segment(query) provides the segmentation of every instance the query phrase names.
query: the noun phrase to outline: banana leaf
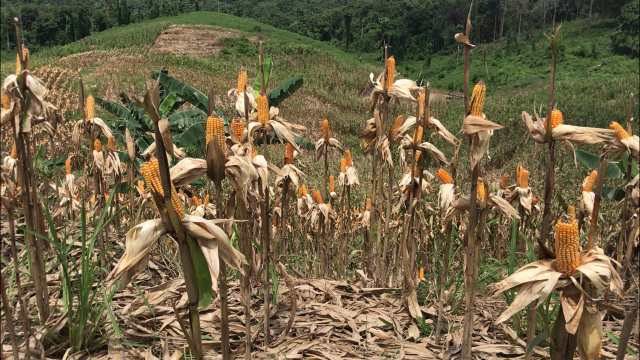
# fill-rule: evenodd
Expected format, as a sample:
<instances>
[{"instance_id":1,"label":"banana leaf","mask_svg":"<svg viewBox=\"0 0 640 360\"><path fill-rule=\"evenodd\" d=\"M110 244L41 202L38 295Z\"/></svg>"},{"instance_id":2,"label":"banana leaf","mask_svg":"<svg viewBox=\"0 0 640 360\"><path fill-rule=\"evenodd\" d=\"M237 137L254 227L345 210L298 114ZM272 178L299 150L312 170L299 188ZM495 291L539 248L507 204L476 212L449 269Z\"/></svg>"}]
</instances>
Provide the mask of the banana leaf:
<instances>
[{"instance_id":1,"label":"banana leaf","mask_svg":"<svg viewBox=\"0 0 640 360\"><path fill-rule=\"evenodd\" d=\"M600 160L599 156L583 150L579 149L575 152L578 160L582 165L589 169L598 169ZM609 178L618 179L623 177L623 174L618 165L618 162L609 162L607 169L607 177Z\"/></svg>"},{"instance_id":2,"label":"banana leaf","mask_svg":"<svg viewBox=\"0 0 640 360\"><path fill-rule=\"evenodd\" d=\"M289 78L278 86L278 87L269 92L268 99L270 106L277 106L283 101L290 96L296 91L303 85L303 76L294 76Z\"/></svg>"},{"instance_id":3,"label":"banana leaf","mask_svg":"<svg viewBox=\"0 0 640 360\"><path fill-rule=\"evenodd\" d=\"M265 77L265 86L268 88L271 73L273 65L272 61L270 57L266 57L264 60L263 66ZM257 74L254 80L253 88L257 95L260 91L262 82L261 81L261 76L260 67L261 66L257 65L256 74Z\"/></svg>"},{"instance_id":4,"label":"banana leaf","mask_svg":"<svg viewBox=\"0 0 640 360\"><path fill-rule=\"evenodd\" d=\"M152 77L159 80L160 84L168 91L175 94L181 98L195 106L207 114L208 108L208 97L199 90L174 78L169 75L159 71L153 71Z\"/></svg>"}]
</instances>

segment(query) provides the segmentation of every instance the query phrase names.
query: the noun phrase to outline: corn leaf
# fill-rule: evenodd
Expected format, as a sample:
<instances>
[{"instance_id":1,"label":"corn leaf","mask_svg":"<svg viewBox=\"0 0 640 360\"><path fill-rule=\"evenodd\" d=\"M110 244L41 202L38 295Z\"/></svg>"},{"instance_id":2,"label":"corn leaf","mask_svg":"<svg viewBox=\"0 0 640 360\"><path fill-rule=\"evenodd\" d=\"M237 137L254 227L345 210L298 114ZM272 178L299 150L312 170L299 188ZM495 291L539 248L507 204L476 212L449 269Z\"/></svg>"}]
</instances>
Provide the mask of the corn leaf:
<instances>
[{"instance_id":1,"label":"corn leaf","mask_svg":"<svg viewBox=\"0 0 640 360\"><path fill-rule=\"evenodd\" d=\"M186 239L192 259L199 296L198 301L198 305L200 309L207 307L213 301L212 281L207 262L202 250L194 239L187 235Z\"/></svg>"},{"instance_id":2,"label":"corn leaf","mask_svg":"<svg viewBox=\"0 0 640 360\"><path fill-rule=\"evenodd\" d=\"M271 73L273 64L270 57L265 57L263 66L265 78L265 86L268 88ZM253 85L253 88L256 92L256 96L260 92L261 88L261 76L260 67L261 66L257 65L256 74Z\"/></svg>"},{"instance_id":3,"label":"corn leaf","mask_svg":"<svg viewBox=\"0 0 640 360\"><path fill-rule=\"evenodd\" d=\"M294 76L289 78L282 83L276 88L269 92L268 99L270 106L277 106L283 101L290 96L296 91L303 85L303 76Z\"/></svg>"}]
</instances>

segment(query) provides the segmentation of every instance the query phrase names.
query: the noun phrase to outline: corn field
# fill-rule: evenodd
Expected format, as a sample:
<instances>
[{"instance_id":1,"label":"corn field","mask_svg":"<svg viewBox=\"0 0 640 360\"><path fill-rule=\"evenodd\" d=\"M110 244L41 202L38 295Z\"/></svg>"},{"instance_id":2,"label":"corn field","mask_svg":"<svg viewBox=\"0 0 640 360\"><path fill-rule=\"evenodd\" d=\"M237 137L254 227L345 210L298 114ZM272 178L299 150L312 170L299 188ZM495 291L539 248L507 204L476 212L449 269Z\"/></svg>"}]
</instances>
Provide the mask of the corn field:
<instances>
[{"instance_id":1,"label":"corn field","mask_svg":"<svg viewBox=\"0 0 640 360\"><path fill-rule=\"evenodd\" d=\"M271 73L287 69L275 67L260 39L258 56L234 65L238 79L222 97L212 89L196 89L162 70L146 69L153 77L135 88L119 88L119 101L85 87L81 73L48 66L30 67L32 56L21 36L21 24L16 19L16 68L2 83L1 237L2 357L18 359L450 359L629 359L638 357L638 243L640 235L639 140L634 116L638 97L619 94L629 105L628 118L611 120L608 128L577 126L564 117L555 87L561 27L552 28L548 35L549 78L547 103L528 109L511 109L521 132L534 142L539 155L503 174L491 166L491 137L507 127L485 110L492 99L492 83L470 80L473 44L471 12L453 41L462 48L465 86L458 101L465 103L457 124L446 124L435 117L449 110L438 105L443 95L429 84L402 77L386 43L379 71L368 78L358 144L347 143L329 115L309 111L313 129L288 119L286 105L304 81L294 76L275 85ZM557 160L562 154L590 165L583 178L567 182Z\"/></svg>"}]
</instances>

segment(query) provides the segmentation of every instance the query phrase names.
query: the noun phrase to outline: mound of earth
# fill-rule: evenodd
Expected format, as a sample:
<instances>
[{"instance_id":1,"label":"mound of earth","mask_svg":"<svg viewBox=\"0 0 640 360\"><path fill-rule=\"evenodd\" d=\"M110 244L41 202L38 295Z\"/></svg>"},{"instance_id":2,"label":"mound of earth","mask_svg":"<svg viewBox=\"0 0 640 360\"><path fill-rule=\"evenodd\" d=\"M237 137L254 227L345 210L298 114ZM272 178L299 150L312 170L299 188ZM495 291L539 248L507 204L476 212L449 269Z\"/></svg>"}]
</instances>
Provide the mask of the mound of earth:
<instances>
[{"instance_id":1,"label":"mound of earth","mask_svg":"<svg viewBox=\"0 0 640 360\"><path fill-rule=\"evenodd\" d=\"M184 55L196 57L206 56L215 54L223 49L223 39L242 37L243 33L233 30L209 26L186 26L172 25L158 35L153 44L151 51L156 53L165 54ZM256 39L250 38L251 42Z\"/></svg>"}]
</instances>

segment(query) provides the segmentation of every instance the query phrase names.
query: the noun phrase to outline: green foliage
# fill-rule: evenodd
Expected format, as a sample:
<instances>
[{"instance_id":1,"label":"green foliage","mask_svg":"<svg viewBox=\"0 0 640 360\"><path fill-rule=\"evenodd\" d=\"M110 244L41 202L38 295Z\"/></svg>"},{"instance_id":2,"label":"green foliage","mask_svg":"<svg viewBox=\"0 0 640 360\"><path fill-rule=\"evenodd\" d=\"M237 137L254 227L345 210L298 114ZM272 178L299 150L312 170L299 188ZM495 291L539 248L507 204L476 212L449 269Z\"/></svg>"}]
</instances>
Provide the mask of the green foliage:
<instances>
[{"instance_id":1,"label":"green foliage","mask_svg":"<svg viewBox=\"0 0 640 360\"><path fill-rule=\"evenodd\" d=\"M100 264L94 260L94 251L98 238L115 215L111 210L111 203L117 189L113 188L105 204L92 224L87 224L87 214L84 200L81 204L79 224L81 249L79 266L71 256L71 251L74 245L74 241L68 241L68 237L75 237L70 233L66 233L59 237L55 221L49 211L47 206L43 207L45 218L48 224L48 235L35 234L39 237L48 240L53 247L61 268L61 273L63 300L63 307L69 319L69 341L74 350L78 351L91 346L103 322L103 314L107 311L112 294L112 290L99 286L94 286L101 271ZM104 297L101 301L100 296Z\"/></svg>"},{"instance_id":2,"label":"green foliage","mask_svg":"<svg viewBox=\"0 0 640 360\"><path fill-rule=\"evenodd\" d=\"M599 156L596 155L584 150L578 149L576 152L576 157L580 163L588 169L598 169L600 160ZM619 162L608 162L607 173L607 178L617 179L623 177L623 169L621 169Z\"/></svg>"},{"instance_id":3,"label":"green foliage","mask_svg":"<svg viewBox=\"0 0 640 360\"><path fill-rule=\"evenodd\" d=\"M640 54L640 5L637 0L632 0L623 6L620 12L620 17L618 17L618 25L616 31L612 36L613 47L616 52L629 55L636 57Z\"/></svg>"},{"instance_id":4,"label":"green foliage","mask_svg":"<svg viewBox=\"0 0 640 360\"><path fill-rule=\"evenodd\" d=\"M303 80L302 76L294 76L289 78L273 90L269 92L269 102L270 106L277 106L284 100L291 95L303 85Z\"/></svg>"}]
</instances>

